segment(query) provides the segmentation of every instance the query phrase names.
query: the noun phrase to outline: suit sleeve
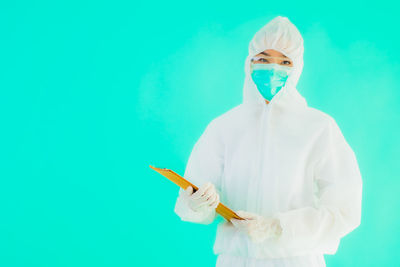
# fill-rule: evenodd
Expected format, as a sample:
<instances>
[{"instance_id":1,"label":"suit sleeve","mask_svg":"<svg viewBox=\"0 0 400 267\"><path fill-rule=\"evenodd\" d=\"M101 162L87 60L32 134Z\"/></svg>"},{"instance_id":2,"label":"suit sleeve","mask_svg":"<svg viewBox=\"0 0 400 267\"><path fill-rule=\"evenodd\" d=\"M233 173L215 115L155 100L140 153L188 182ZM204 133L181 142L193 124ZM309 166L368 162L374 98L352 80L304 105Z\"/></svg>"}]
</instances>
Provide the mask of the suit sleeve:
<instances>
[{"instance_id":1,"label":"suit sleeve","mask_svg":"<svg viewBox=\"0 0 400 267\"><path fill-rule=\"evenodd\" d=\"M327 130L324 135L323 142L324 152L315 165L314 170L314 180L318 187L318 205L311 207L305 207L284 212L279 212L273 216L279 219L282 229L282 233L278 241L287 246L296 250L303 250L316 249L323 252L326 244L339 244L339 240L359 226L361 221L362 180L358 164L355 155L353 151L346 141L334 119L330 117L330 122ZM326 251L327 254L332 254L336 252L337 246L335 251Z\"/></svg>"},{"instance_id":2,"label":"suit sleeve","mask_svg":"<svg viewBox=\"0 0 400 267\"><path fill-rule=\"evenodd\" d=\"M224 144L217 127L216 120L212 120L207 126L205 130L195 144L192 150L185 169L184 177L189 181L198 187L207 182L213 183L218 193L220 193L221 182L221 178L224 166ZM185 201L183 189L179 189L178 197L175 206L175 213L184 221L193 222L203 224L208 224L212 223L216 216L215 208L211 213L197 212L191 210Z\"/></svg>"}]
</instances>

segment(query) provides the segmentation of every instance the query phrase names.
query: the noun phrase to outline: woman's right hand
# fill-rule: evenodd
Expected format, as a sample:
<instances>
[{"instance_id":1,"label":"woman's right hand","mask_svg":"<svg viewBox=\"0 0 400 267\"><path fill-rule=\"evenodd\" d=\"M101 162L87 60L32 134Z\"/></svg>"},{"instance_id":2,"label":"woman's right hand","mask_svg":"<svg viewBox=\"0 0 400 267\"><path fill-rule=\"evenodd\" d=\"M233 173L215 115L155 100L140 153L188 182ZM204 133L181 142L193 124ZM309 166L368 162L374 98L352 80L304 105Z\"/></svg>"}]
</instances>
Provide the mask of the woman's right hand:
<instances>
[{"instance_id":1,"label":"woman's right hand","mask_svg":"<svg viewBox=\"0 0 400 267\"><path fill-rule=\"evenodd\" d=\"M212 183L208 182L200 186L197 191L193 194L193 189L190 185L185 191L185 194L184 194L190 208L194 211L207 210L211 210L216 208L220 202L220 198L218 193L216 191L215 187Z\"/></svg>"}]
</instances>

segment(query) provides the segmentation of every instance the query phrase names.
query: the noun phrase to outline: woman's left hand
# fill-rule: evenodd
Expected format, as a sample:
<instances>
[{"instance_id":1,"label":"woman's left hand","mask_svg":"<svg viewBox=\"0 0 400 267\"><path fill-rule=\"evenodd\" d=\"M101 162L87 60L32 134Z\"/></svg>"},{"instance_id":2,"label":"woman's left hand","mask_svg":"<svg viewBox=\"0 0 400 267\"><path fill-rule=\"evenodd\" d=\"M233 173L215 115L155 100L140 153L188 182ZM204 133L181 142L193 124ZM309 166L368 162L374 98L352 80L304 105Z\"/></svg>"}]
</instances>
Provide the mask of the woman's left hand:
<instances>
[{"instance_id":1,"label":"woman's left hand","mask_svg":"<svg viewBox=\"0 0 400 267\"><path fill-rule=\"evenodd\" d=\"M246 220L235 219L231 219L232 224L241 231L245 232L250 238L254 243L260 243L269 238L277 237L281 234L282 230L278 219L276 219L265 217L252 213L244 211L236 211L237 215L238 215Z\"/></svg>"}]
</instances>

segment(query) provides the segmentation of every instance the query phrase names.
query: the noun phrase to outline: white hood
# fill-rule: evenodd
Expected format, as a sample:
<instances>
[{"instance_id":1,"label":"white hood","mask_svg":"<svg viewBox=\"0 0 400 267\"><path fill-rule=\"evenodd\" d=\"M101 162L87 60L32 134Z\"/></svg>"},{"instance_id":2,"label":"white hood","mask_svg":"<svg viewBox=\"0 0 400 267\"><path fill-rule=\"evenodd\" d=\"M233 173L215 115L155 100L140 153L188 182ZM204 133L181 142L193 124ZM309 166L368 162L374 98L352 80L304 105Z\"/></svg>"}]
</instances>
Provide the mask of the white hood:
<instances>
[{"instance_id":1,"label":"white hood","mask_svg":"<svg viewBox=\"0 0 400 267\"><path fill-rule=\"evenodd\" d=\"M278 99L286 95L286 102L295 102L301 105L306 105L306 101L297 91L296 86L302 72L303 66L303 54L304 50L303 43L303 39L297 28L285 17L278 16L272 20L258 31L254 36L249 45L248 52L249 53L245 61L245 79L243 89L243 103L261 104L265 104L265 101L259 92L251 77L250 70L250 62L251 58L263 51L269 49L273 49L282 53L290 58L293 62L293 70L289 76L285 85L273 98L270 104L274 102L280 102Z\"/></svg>"}]
</instances>

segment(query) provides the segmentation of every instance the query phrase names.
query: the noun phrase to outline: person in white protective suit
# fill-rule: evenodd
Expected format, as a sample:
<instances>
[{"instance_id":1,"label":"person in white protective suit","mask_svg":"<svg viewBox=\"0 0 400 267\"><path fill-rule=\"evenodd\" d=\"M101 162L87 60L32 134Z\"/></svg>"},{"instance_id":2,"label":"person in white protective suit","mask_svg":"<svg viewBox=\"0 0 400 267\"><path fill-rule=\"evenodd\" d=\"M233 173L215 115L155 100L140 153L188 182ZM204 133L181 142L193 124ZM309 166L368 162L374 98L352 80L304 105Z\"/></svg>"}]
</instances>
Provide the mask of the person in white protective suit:
<instances>
[{"instance_id":1,"label":"person in white protective suit","mask_svg":"<svg viewBox=\"0 0 400 267\"><path fill-rule=\"evenodd\" d=\"M174 211L182 220L202 224L211 224L217 216L215 209L221 201L246 220L221 221L218 225L213 251L217 256L216 267L267 266L306 267L325 266L323 254L335 254L341 238L359 226L361 221L362 179L355 154L345 139L337 123L330 115L309 106L296 88L303 66L303 39L296 27L285 17L277 16L255 34L249 45L249 54L245 61L245 77L242 103L212 120L194 146L186 166L184 177L199 186L199 190L193 193L193 188L180 189Z\"/></svg>"}]
</instances>

